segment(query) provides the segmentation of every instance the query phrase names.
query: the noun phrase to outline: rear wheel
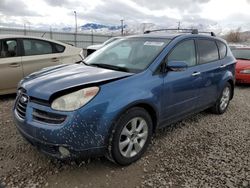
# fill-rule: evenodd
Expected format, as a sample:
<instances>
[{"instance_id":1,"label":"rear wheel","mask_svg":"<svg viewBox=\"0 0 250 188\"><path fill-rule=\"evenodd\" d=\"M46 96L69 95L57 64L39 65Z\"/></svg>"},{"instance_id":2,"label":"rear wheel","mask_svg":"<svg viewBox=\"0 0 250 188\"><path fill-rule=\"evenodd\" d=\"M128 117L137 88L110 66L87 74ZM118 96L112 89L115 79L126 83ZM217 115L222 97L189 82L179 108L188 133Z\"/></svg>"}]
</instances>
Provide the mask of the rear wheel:
<instances>
[{"instance_id":1,"label":"rear wheel","mask_svg":"<svg viewBox=\"0 0 250 188\"><path fill-rule=\"evenodd\" d=\"M232 93L232 88L230 84L231 83L227 83L224 88L219 98L216 103L212 108L212 111L217 114L223 114L227 109L229 105Z\"/></svg>"},{"instance_id":2,"label":"rear wheel","mask_svg":"<svg viewBox=\"0 0 250 188\"><path fill-rule=\"evenodd\" d=\"M117 122L113 131L110 142L109 151L109 156L108 158L117 163L121 165L128 165L132 163L141 158L141 157L146 150L150 142L152 134L152 128L153 128L151 116L143 108L135 107L130 109L124 114L120 118Z\"/></svg>"}]
</instances>

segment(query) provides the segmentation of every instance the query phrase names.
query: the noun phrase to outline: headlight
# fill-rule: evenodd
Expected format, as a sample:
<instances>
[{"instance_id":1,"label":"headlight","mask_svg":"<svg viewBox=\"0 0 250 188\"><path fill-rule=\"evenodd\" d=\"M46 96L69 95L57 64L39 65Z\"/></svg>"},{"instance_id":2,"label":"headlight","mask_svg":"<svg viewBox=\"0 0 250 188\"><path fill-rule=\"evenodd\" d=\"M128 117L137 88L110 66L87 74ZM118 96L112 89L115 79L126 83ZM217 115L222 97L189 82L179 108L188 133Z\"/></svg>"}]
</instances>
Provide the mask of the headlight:
<instances>
[{"instance_id":1,"label":"headlight","mask_svg":"<svg viewBox=\"0 0 250 188\"><path fill-rule=\"evenodd\" d=\"M62 111L73 111L77 109L78 109L86 104L93 98L96 96L99 90L99 87L90 87L88 88L82 89L77 91L60 97L56 99L52 102L51 108L55 110Z\"/></svg>"},{"instance_id":2,"label":"headlight","mask_svg":"<svg viewBox=\"0 0 250 188\"><path fill-rule=\"evenodd\" d=\"M240 73L245 74L250 74L250 69L248 69L240 71Z\"/></svg>"}]
</instances>

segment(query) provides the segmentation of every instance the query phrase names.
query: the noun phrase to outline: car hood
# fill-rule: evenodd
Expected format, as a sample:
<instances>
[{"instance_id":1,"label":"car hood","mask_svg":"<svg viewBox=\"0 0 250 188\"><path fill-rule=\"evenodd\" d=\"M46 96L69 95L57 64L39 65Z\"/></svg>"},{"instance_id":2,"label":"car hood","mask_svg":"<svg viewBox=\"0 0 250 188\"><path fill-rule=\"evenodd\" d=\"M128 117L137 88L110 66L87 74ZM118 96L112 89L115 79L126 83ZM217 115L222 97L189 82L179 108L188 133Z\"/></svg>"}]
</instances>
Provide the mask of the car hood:
<instances>
[{"instance_id":1,"label":"car hood","mask_svg":"<svg viewBox=\"0 0 250 188\"><path fill-rule=\"evenodd\" d=\"M20 84L20 87L24 88L29 96L45 100L49 100L51 95L64 90L76 87L83 86L87 84L97 84L101 82L108 81L125 77L132 75L133 73L122 72L118 71L101 68L83 65L84 64L75 64L71 65L64 65L43 69L41 71L33 73L22 80Z\"/></svg>"},{"instance_id":2,"label":"car hood","mask_svg":"<svg viewBox=\"0 0 250 188\"><path fill-rule=\"evenodd\" d=\"M237 60L236 68L237 70L241 70L246 68L250 68L250 60Z\"/></svg>"},{"instance_id":3,"label":"car hood","mask_svg":"<svg viewBox=\"0 0 250 188\"><path fill-rule=\"evenodd\" d=\"M102 46L103 48L103 44L99 44L97 45L92 45L87 47L87 49L97 50L101 48Z\"/></svg>"}]
</instances>

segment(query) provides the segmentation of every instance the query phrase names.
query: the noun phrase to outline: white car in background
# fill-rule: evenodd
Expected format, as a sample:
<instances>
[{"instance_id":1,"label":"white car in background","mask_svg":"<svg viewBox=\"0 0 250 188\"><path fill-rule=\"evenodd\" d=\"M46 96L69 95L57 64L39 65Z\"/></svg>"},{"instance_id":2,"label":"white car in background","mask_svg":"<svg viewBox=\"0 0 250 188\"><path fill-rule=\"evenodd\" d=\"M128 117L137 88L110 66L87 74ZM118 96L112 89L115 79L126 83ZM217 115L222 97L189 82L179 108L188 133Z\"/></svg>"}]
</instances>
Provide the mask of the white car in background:
<instances>
[{"instance_id":1,"label":"white car in background","mask_svg":"<svg viewBox=\"0 0 250 188\"><path fill-rule=\"evenodd\" d=\"M97 50L108 44L110 44L110 43L122 38L123 37L113 37L109 39L108 40L101 44L91 45L87 47L87 56L91 54Z\"/></svg>"},{"instance_id":2,"label":"white car in background","mask_svg":"<svg viewBox=\"0 0 250 188\"><path fill-rule=\"evenodd\" d=\"M76 63L82 61L83 57L83 49L79 48L60 42L52 40L41 38L28 36L6 35L0 35L0 95L12 93L15 93L18 82L24 77L34 72L46 67L53 66L61 64L71 64Z\"/></svg>"}]
</instances>

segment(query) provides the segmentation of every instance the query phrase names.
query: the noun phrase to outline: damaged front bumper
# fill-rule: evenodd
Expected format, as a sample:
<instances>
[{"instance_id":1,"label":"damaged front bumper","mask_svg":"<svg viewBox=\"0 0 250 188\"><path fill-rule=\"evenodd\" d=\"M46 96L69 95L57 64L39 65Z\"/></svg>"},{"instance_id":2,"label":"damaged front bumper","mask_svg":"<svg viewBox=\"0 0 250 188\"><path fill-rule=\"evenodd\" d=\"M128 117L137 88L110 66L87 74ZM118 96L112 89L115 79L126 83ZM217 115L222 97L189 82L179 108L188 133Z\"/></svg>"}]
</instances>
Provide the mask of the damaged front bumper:
<instances>
[{"instance_id":1,"label":"damaged front bumper","mask_svg":"<svg viewBox=\"0 0 250 188\"><path fill-rule=\"evenodd\" d=\"M83 109L71 112L61 112L55 111L48 106L42 105L29 100L26 104L25 99L18 95L13 111L14 120L17 128L21 134L26 140L45 154L61 159L85 157L100 155L103 155L106 149L106 142L108 133L104 127L103 115L102 108L95 108L94 112L91 108L86 107Z\"/></svg>"}]
</instances>

